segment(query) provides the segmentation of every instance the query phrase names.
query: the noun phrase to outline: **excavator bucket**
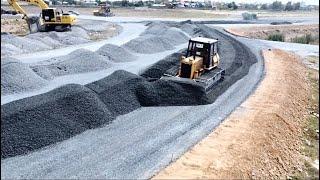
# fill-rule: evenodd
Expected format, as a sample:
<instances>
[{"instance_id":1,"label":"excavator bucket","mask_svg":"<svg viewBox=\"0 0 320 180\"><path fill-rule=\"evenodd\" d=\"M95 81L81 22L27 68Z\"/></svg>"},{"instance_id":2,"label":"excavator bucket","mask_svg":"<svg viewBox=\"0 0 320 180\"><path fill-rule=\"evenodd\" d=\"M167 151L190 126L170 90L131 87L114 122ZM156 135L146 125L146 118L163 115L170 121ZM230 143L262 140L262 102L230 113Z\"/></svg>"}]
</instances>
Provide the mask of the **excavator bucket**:
<instances>
[{"instance_id":1,"label":"excavator bucket","mask_svg":"<svg viewBox=\"0 0 320 180\"><path fill-rule=\"evenodd\" d=\"M41 17L34 16L30 16L32 17L28 17L26 20L28 25L28 27L30 31L30 33L34 33L39 32L39 18Z\"/></svg>"}]
</instances>

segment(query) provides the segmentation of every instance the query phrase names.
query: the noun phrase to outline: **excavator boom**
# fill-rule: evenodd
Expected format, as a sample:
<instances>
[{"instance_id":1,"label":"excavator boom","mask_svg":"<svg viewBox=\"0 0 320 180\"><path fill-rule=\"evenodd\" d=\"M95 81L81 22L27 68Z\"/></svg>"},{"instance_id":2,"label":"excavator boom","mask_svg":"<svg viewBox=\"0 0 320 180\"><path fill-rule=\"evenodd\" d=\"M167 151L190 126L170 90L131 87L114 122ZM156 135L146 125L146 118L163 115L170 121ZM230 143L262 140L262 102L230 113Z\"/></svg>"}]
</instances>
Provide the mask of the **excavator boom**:
<instances>
[{"instance_id":1,"label":"excavator boom","mask_svg":"<svg viewBox=\"0 0 320 180\"><path fill-rule=\"evenodd\" d=\"M43 0L7 0L8 2L16 12L24 15L23 17L27 22L30 32L32 33L40 31L48 31L52 30L59 31L63 31L70 30L71 26L72 25L73 25L76 19L75 16L71 15L67 13L59 12L54 8L50 8ZM29 4L38 6L42 11L41 16L28 16L27 12L18 4L19 1L23 2L27 2Z\"/></svg>"}]
</instances>

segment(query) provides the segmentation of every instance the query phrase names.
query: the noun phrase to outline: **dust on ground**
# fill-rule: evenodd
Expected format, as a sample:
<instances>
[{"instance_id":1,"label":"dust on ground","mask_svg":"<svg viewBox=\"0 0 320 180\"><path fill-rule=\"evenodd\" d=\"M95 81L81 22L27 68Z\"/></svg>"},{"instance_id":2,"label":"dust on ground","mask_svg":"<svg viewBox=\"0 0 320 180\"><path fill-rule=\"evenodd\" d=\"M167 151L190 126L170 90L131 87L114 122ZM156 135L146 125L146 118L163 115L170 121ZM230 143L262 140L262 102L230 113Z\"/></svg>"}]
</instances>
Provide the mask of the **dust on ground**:
<instances>
[{"instance_id":1,"label":"dust on ground","mask_svg":"<svg viewBox=\"0 0 320 180\"><path fill-rule=\"evenodd\" d=\"M121 28L119 25L109 22L105 22L90 20L80 20L78 19L76 25L75 23L75 27L79 27L87 31L87 33L90 38L90 40L94 40L95 41L109 38L114 36L118 34ZM2 34L4 32L20 36L24 36L30 34L30 32L28 28L28 25L25 19L22 19L22 17L18 15L9 15L1 17L1 30Z\"/></svg>"},{"instance_id":2,"label":"dust on ground","mask_svg":"<svg viewBox=\"0 0 320 180\"><path fill-rule=\"evenodd\" d=\"M277 178L283 179L296 176L296 172L301 172L305 170L304 157L302 154L303 140L303 129L306 119L310 94L310 84L308 83L307 70L302 63L298 56L276 49L269 51L263 51L266 69L266 75L255 92L239 107L215 130L174 163L170 165L154 177L154 179L179 179L184 178L191 179L204 178L209 179L242 178L264 179Z\"/></svg>"},{"instance_id":3,"label":"dust on ground","mask_svg":"<svg viewBox=\"0 0 320 180\"><path fill-rule=\"evenodd\" d=\"M27 53L39 51L59 48L71 45L81 44L96 41L107 39L115 36L119 34L123 27L115 23L109 22L105 22L90 20L83 20L79 19L76 24L72 27L71 31L63 32L57 32L53 31L49 32L39 32L30 34L26 21L19 16L13 16L9 16L1 17L1 32L4 34L1 34L1 56L21 54L22 53Z\"/></svg>"},{"instance_id":4,"label":"dust on ground","mask_svg":"<svg viewBox=\"0 0 320 180\"><path fill-rule=\"evenodd\" d=\"M1 18L1 32L6 32L14 34L21 36L27 35L29 32L28 26L25 20L20 18L9 19L7 18Z\"/></svg>"},{"instance_id":5,"label":"dust on ground","mask_svg":"<svg viewBox=\"0 0 320 180\"><path fill-rule=\"evenodd\" d=\"M276 34L283 34L285 38L284 41L286 42L290 42L295 38L304 36L308 34L309 34L316 39L315 40L312 44L319 44L319 24L316 24L312 25L279 25L269 26L271 25L265 26L259 26L231 28L226 29L229 33L240 36L259 39L267 39L269 35Z\"/></svg>"}]
</instances>

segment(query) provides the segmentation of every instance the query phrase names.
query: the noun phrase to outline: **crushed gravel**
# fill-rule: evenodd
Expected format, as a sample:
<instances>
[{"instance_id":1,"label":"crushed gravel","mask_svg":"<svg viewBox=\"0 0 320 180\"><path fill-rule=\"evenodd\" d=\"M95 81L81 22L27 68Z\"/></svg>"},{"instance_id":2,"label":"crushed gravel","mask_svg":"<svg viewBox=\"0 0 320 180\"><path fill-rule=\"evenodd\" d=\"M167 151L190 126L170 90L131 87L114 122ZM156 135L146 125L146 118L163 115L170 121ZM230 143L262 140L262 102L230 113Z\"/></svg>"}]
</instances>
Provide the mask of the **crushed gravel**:
<instances>
[{"instance_id":1,"label":"crushed gravel","mask_svg":"<svg viewBox=\"0 0 320 180\"><path fill-rule=\"evenodd\" d=\"M47 84L47 81L38 75L27 65L12 59L7 60L1 59L1 95L3 95L17 93L21 92L28 91L40 88Z\"/></svg>"},{"instance_id":2,"label":"crushed gravel","mask_svg":"<svg viewBox=\"0 0 320 180\"><path fill-rule=\"evenodd\" d=\"M10 55L19 54L23 52L23 50L11 44L3 43L1 43L1 55Z\"/></svg>"},{"instance_id":3,"label":"crushed gravel","mask_svg":"<svg viewBox=\"0 0 320 180\"><path fill-rule=\"evenodd\" d=\"M160 22L152 22L147 24L148 28L141 34L144 35L151 34L153 35L157 35L162 34L170 27L164 23Z\"/></svg>"},{"instance_id":4,"label":"crushed gravel","mask_svg":"<svg viewBox=\"0 0 320 180\"><path fill-rule=\"evenodd\" d=\"M97 53L100 55L104 56L110 59L111 61L116 62L127 62L134 61L137 57L124 48L122 47L110 44L105 44L105 45L98 49L96 52Z\"/></svg>"},{"instance_id":5,"label":"crushed gravel","mask_svg":"<svg viewBox=\"0 0 320 180\"><path fill-rule=\"evenodd\" d=\"M146 81L138 85L136 90L139 101L142 106L173 106L173 105L177 106L198 105L202 105L210 103L209 99L207 98L205 90L200 86L191 80L179 81L170 80L166 79L160 79L160 80L149 82Z\"/></svg>"},{"instance_id":6,"label":"crushed gravel","mask_svg":"<svg viewBox=\"0 0 320 180\"><path fill-rule=\"evenodd\" d=\"M123 70L118 70L113 73L109 76L103 79L86 85L89 88L96 92L100 98L105 104L111 112L117 115L125 114L134 110L141 107L138 99L135 94L136 85L145 80L143 78L137 75L128 72Z\"/></svg>"},{"instance_id":7,"label":"crushed gravel","mask_svg":"<svg viewBox=\"0 0 320 180\"><path fill-rule=\"evenodd\" d=\"M183 43L188 42L189 38L190 37L187 37L183 32L182 33L180 29L173 27L171 27L161 34L161 38L169 39L167 40L173 45L178 45Z\"/></svg>"},{"instance_id":8,"label":"crushed gravel","mask_svg":"<svg viewBox=\"0 0 320 180\"><path fill-rule=\"evenodd\" d=\"M203 35L207 37L218 38L222 43L219 50L222 61L221 65L226 71L226 76L224 81L216 86L209 94L206 94L202 88L190 80L182 82L169 81L165 79L159 79L164 71L179 64L178 53L172 54L148 69L140 76L121 70L117 71L103 79L97 81L84 86L78 85L67 85L44 94L26 98L6 104L1 106L2 116L2 122L7 123L2 127L1 157L5 158L27 153L71 137L88 129L98 127L106 123L111 122L114 117L130 112L142 106L197 105L211 103L228 88L239 79L247 74L251 65L256 62L256 58L244 45L230 37L222 33L208 28L207 26L199 25ZM157 41L146 41L148 45L144 50L151 54L150 49L161 47L164 43ZM149 40L157 37L154 35L144 35L134 40L144 39ZM11 64L20 64L18 63L9 63L5 67ZM54 63L60 63L65 61L57 61ZM123 47L127 47L131 41ZM56 128L51 132L50 128ZM169 46L172 43L166 42ZM29 133L37 131L35 134ZM28 67L31 72L35 73ZM48 72L46 75L51 76Z\"/></svg>"},{"instance_id":9,"label":"crushed gravel","mask_svg":"<svg viewBox=\"0 0 320 180\"><path fill-rule=\"evenodd\" d=\"M23 52L28 52L39 51L44 50L52 48L40 41L34 40L32 40L28 38L20 37L15 35L9 34L3 34L5 35L1 35L1 43L6 44L10 44L18 48ZM7 51L6 49L2 49L0 50ZM13 49L9 49L9 51L11 50ZM4 46L3 48L5 48Z\"/></svg>"},{"instance_id":10,"label":"crushed gravel","mask_svg":"<svg viewBox=\"0 0 320 180\"><path fill-rule=\"evenodd\" d=\"M188 23L183 23L179 28L183 31L187 33L192 36L200 32L201 31L199 27L197 25Z\"/></svg>"},{"instance_id":11,"label":"crushed gravel","mask_svg":"<svg viewBox=\"0 0 320 180\"><path fill-rule=\"evenodd\" d=\"M47 35L47 33L33 33L35 34L30 34L24 37L35 40L40 41L45 44L53 48L63 47L63 44L59 42L59 41L52 38Z\"/></svg>"},{"instance_id":12,"label":"crushed gravel","mask_svg":"<svg viewBox=\"0 0 320 180\"><path fill-rule=\"evenodd\" d=\"M144 35L130 41L122 46L123 47L128 49L132 51L137 53L150 54L164 51L174 49L174 47L170 42L168 39L153 35Z\"/></svg>"},{"instance_id":13,"label":"crushed gravel","mask_svg":"<svg viewBox=\"0 0 320 180\"><path fill-rule=\"evenodd\" d=\"M70 45L76 45L91 42L91 39L89 35L92 32L97 32L106 30L112 23L108 22L100 23L95 21L91 22L88 21L84 22L80 21L79 25L73 26L71 31L65 32L57 32L53 31L49 32L40 32L32 34L29 34L23 37L7 33L1 33L1 40L2 44L1 45L2 55L13 55L25 53L29 53L33 52L46 50L53 49Z\"/></svg>"},{"instance_id":14,"label":"crushed gravel","mask_svg":"<svg viewBox=\"0 0 320 180\"><path fill-rule=\"evenodd\" d=\"M140 37L134 39L123 45L123 47L127 48L132 51L138 53L142 53L149 54L156 53L164 51L173 49L175 47L174 46L187 42L189 38L181 29L174 27L170 27L167 25L163 23L159 22L153 22L155 23L150 23L148 24L148 28L142 33Z\"/></svg>"},{"instance_id":15,"label":"crushed gravel","mask_svg":"<svg viewBox=\"0 0 320 180\"><path fill-rule=\"evenodd\" d=\"M205 104L209 103L204 91L196 84L192 81L184 83L177 83L173 81L161 80L154 82L148 82L145 78L128 72L123 70L118 70L105 78L84 86L80 85L66 85L44 94L31 97L12 102L1 106L1 118L2 122L1 137L1 157L5 158L14 156L24 154L71 137L88 129L95 128L107 123L111 122L114 117L128 113L142 106L190 105L199 104Z\"/></svg>"},{"instance_id":16,"label":"crushed gravel","mask_svg":"<svg viewBox=\"0 0 320 180\"><path fill-rule=\"evenodd\" d=\"M110 122L113 117L104 104L93 91L83 86L79 85L69 84L44 94L10 103L1 107L1 158L4 158L27 153L27 152L67 139L88 129L95 128L107 123Z\"/></svg>"},{"instance_id":17,"label":"crushed gravel","mask_svg":"<svg viewBox=\"0 0 320 180\"><path fill-rule=\"evenodd\" d=\"M68 74L81 73L95 71L104 69L108 68L112 66L112 63L110 62L108 57L106 57L102 56L95 52L89 51L91 50L82 49L78 49L65 56L57 57L48 60L44 62L40 65L31 66L31 68L35 70L41 77L46 78L50 78L51 75L56 76L66 75Z\"/></svg>"}]
</instances>

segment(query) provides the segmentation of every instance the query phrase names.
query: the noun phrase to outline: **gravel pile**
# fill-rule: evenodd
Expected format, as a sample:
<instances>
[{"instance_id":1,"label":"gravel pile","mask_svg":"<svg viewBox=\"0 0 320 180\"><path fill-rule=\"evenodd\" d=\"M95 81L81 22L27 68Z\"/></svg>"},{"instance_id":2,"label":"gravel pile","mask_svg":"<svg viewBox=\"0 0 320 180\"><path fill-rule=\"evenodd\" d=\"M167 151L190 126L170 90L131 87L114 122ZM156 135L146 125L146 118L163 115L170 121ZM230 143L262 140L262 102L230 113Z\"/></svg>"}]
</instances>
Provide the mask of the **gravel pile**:
<instances>
[{"instance_id":1,"label":"gravel pile","mask_svg":"<svg viewBox=\"0 0 320 180\"><path fill-rule=\"evenodd\" d=\"M138 53L149 54L156 53L168 50L174 49L174 47L170 42L168 39L153 35L145 35L134 39L123 45L123 47L124 47L134 52Z\"/></svg>"},{"instance_id":2,"label":"gravel pile","mask_svg":"<svg viewBox=\"0 0 320 180\"><path fill-rule=\"evenodd\" d=\"M179 29L174 27L170 27L163 23L157 22L155 23L149 23L149 26L141 36L126 43L123 47L127 48L132 51L138 53L151 54L173 49L176 45L187 42L190 39Z\"/></svg>"},{"instance_id":3,"label":"gravel pile","mask_svg":"<svg viewBox=\"0 0 320 180\"><path fill-rule=\"evenodd\" d=\"M123 70L118 70L113 73L105 78L87 85L85 86L96 92L100 98L105 104L108 108L113 114L118 115L124 114L132 111L140 107L141 107L138 99L135 94L135 87L140 83L144 81L144 78L141 77Z\"/></svg>"},{"instance_id":4,"label":"gravel pile","mask_svg":"<svg viewBox=\"0 0 320 180\"><path fill-rule=\"evenodd\" d=\"M59 88L44 94L24 99L1 106L1 158L5 158L28 153L33 150L67 139L88 129L95 128L110 122L114 118L103 103L92 90L80 85L74 85L70 84Z\"/></svg>"},{"instance_id":5,"label":"gravel pile","mask_svg":"<svg viewBox=\"0 0 320 180\"><path fill-rule=\"evenodd\" d=\"M158 22L152 22L146 25L149 27L141 34L144 35L150 34L154 35L156 35L163 34L168 28L169 30L169 26L164 23Z\"/></svg>"},{"instance_id":6,"label":"gravel pile","mask_svg":"<svg viewBox=\"0 0 320 180\"><path fill-rule=\"evenodd\" d=\"M47 33L49 37L61 43L61 44L68 45L76 45L78 44L90 42L89 37L85 30L84 30L81 28L74 27L73 26L72 31L68 32L62 32L64 33L58 32L49 32Z\"/></svg>"},{"instance_id":7,"label":"gravel pile","mask_svg":"<svg viewBox=\"0 0 320 180\"><path fill-rule=\"evenodd\" d=\"M184 23L180 26L178 27L183 31L187 33L191 36L193 36L199 33L200 33L201 30L200 29L197 25L188 23Z\"/></svg>"},{"instance_id":8,"label":"gravel pile","mask_svg":"<svg viewBox=\"0 0 320 180\"><path fill-rule=\"evenodd\" d=\"M1 42L4 44L10 44L12 45L11 48L9 46L9 50L0 48L2 49L0 50L7 51L11 51L14 49L16 49L12 47L14 46L19 49L23 51L21 52L31 52L44 50L49 49L51 49L51 47L47 45L40 41L34 40L28 39L30 38L21 37L9 34L3 34L5 35L1 35ZM3 48L5 48L4 46Z\"/></svg>"},{"instance_id":9,"label":"gravel pile","mask_svg":"<svg viewBox=\"0 0 320 180\"><path fill-rule=\"evenodd\" d=\"M47 80L51 80L54 79L55 76L52 73L49 68L46 67L48 66L42 66L39 65L35 66L30 66L31 69L38 75L43 78Z\"/></svg>"},{"instance_id":10,"label":"gravel pile","mask_svg":"<svg viewBox=\"0 0 320 180\"><path fill-rule=\"evenodd\" d=\"M39 51L52 49L60 47L67 45L72 45L90 42L90 38L86 31L82 28L78 27L73 27L71 32L45 32L30 34L24 37L21 37L14 35L6 33L1 35L1 49L5 55L10 55L17 54L34 52Z\"/></svg>"},{"instance_id":11,"label":"gravel pile","mask_svg":"<svg viewBox=\"0 0 320 180\"><path fill-rule=\"evenodd\" d=\"M65 56L57 57L51 59L45 62L42 62L42 65L36 65L31 67L35 71L42 77L46 79L51 79L53 75L54 76L58 76L77 73L82 73L87 72L96 71L108 68L112 66L112 63L110 62L108 57L106 57L102 56L95 52L89 51L91 50L82 49L78 49Z\"/></svg>"},{"instance_id":12,"label":"gravel pile","mask_svg":"<svg viewBox=\"0 0 320 180\"><path fill-rule=\"evenodd\" d=\"M159 61L148 68L141 73L140 75L148 79L160 79L162 75L166 72L167 68L169 69L171 67L175 66L179 66L179 61L181 54L185 54L185 50L175 53L172 54L163 59L164 60Z\"/></svg>"},{"instance_id":13,"label":"gravel pile","mask_svg":"<svg viewBox=\"0 0 320 180\"><path fill-rule=\"evenodd\" d=\"M99 49L95 52L110 59L111 61L116 62L127 62L134 61L137 57L135 56L127 50L125 48L118 46L110 44L106 44Z\"/></svg>"},{"instance_id":14,"label":"gravel pile","mask_svg":"<svg viewBox=\"0 0 320 180\"><path fill-rule=\"evenodd\" d=\"M102 31L106 30L109 26L113 26L113 23L107 22L96 21L90 20L83 20L77 24L79 25L77 26L82 26L80 27L88 31Z\"/></svg>"},{"instance_id":15,"label":"gravel pile","mask_svg":"<svg viewBox=\"0 0 320 180\"><path fill-rule=\"evenodd\" d=\"M27 153L54 143L64 140L91 128L95 128L111 122L115 117L132 111L142 106L198 105L206 104L214 102L216 98L228 89L229 87L248 73L250 66L256 62L256 58L244 45L232 38L220 32L203 25L199 25L203 36L213 38L218 38L221 42L219 52L221 59L221 67L226 70L226 75L223 81L215 86L209 94L205 93L203 88L191 80L187 80L176 82L173 78L169 81L167 78L159 79L166 70L179 65L179 53L172 54L149 68L139 76L122 70L117 71L103 79L97 81L84 86L78 85L67 85L54 90L47 93L15 101L1 106L1 119L2 123L1 132L1 157L5 158ZM20 63L13 59L8 59L2 63L4 68L11 67L11 69L5 69L6 73L1 75L2 84L2 88L7 86L3 85L3 77L9 78L12 73L15 79L19 73L18 80L25 79L20 82L8 87L17 86L26 83L23 81L33 80L27 84L39 84L34 82L36 78L46 82L27 66ZM156 48L160 43L155 41L154 43L150 43L148 49ZM153 35L144 35L137 39L145 38L156 37ZM74 53L74 57L80 53L88 53L85 49L81 52ZM61 63L66 61L56 60L54 63ZM35 77L27 78L31 74ZM46 74L49 77L51 72ZM39 67L40 71L45 71ZM70 56L66 59L70 60Z\"/></svg>"},{"instance_id":16,"label":"gravel pile","mask_svg":"<svg viewBox=\"0 0 320 180\"><path fill-rule=\"evenodd\" d=\"M6 158L27 153L69 138L88 129L95 128L111 122L116 116L131 112L142 106L190 105L199 104L207 104L208 101L203 90L192 81L181 83L175 83L174 81L160 80L153 82L149 82L143 77L121 70L120 70L103 79L86 85L85 86L72 84L63 86L47 93L15 101L1 106L1 147L1 158Z\"/></svg>"},{"instance_id":17,"label":"gravel pile","mask_svg":"<svg viewBox=\"0 0 320 180\"><path fill-rule=\"evenodd\" d=\"M10 55L19 54L23 52L23 50L11 44L3 43L1 43L1 54L8 55Z\"/></svg>"},{"instance_id":18,"label":"gravel pile","mask_svg":"<svg viewBox=\"0 0 320 180\"><path fill-rule=\"evenodd\" d=\"M197 105L201 105L211 103L207 97L204 89L191 80L180 81L176 81L173 79L169 78L167 79L161 79L156 81L150 82L145 81L137 86L136 90L139 101L142 106L170 106L177 105L175 106Z\"/></svg>"},{"instance_id":19,"label":"gravel pile","mask_svg":"<svg viewBox=\"0 0 320 180\"><path fill-rule=\"evenodd\" d=\"M189 38L182 32L181 31L180 29L172 27L172 28L167 29L166 31L162 33L160 37L166 39L173 45L177 45L188 42Z\"/></svg>"},{"instance_id":20,"label":"gravel pile","mask_svg":"<svg viewBox=\"0 0 320 180\"><path fill-rule=\"evenodd\" d=\"M11 59L5 60L7 59L1 59L1 95L4 95L28 91L40 88L47 84L47 81L38 75L27 65L22 63L17 60Z\"/></svg>"},{"instance_id":21,"label":"gravel pile","mask_svg":"<svg viewBox=\"0 0 320 180\"><path fill-rule=\"evenodd\" d=\"M54 49L55 48L62 47L63 45L63 44L59 42L60 41L54 39L50 37L49 37L47 33L32 33L34 34L30 34L24 37L27 38L35 40L40 41L45 44L49 46Z\"/></svg>"}]
</instances>

